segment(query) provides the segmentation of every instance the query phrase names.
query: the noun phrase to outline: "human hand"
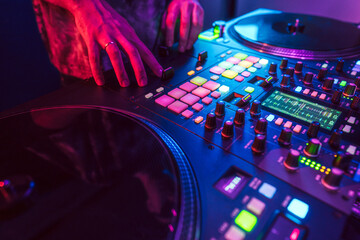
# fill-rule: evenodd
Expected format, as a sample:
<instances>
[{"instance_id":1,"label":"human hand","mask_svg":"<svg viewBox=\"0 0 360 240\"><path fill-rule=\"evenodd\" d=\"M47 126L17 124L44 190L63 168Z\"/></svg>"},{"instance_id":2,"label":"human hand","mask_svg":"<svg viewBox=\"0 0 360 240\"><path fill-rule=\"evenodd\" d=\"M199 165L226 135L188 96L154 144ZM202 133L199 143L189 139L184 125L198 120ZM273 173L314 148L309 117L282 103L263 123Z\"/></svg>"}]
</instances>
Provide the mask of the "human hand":
<instances>
[{"instance_id":1,"label":"human hand","mask_svg":"<svg viewBox=\"0 0 360 240\"><path fill-rule=\"evenodd\" d=\"M204 16L204 11L200 4L197 0L173 0L169 5L167 11L165 24L166 40L166 44L169 48L173 45L174 41L174 31L177 19L180 17L180 35L178 51L182 52L191 49L193 45L196 41L201 31L203 26Z\"/></svg>"},{"instance_id":2,"label":"human hand","mask_svg":"<svg viewBox=\"0 0 360 240\"><path fill-rule=\"evenodd\" d=\"M101 48L105 49L109 57L117 78L121 87L125 87L129 86L130 82L124 66L120 49L128 56L135 73L136 79L139 86L145 86L148 81L143 62L144 61L157 76L161 76L162 70L161 66L150 51L138 37L133 29L126 20L113 9L106 1L98 0L92 0L89 4L85 4L80 7L72 9L72 13L75 19L76 25L87 46L90 66L95 82L99 85L103 85L105 82L100 63L100 52Z\"/></svg>"}]
</instances>

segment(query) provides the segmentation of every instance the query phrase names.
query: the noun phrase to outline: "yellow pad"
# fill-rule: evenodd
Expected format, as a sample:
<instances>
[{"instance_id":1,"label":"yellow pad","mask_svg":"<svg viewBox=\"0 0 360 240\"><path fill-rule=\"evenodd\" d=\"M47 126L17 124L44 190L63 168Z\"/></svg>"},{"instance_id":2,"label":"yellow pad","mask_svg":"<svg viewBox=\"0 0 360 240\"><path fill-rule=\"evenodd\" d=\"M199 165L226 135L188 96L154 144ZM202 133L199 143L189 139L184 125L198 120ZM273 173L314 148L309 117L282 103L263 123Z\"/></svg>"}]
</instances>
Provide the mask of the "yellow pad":
<instances>
[{"instance_id":1,"label":"yellow pad","mask_svg":"<svg viewBox=\"0 0 360 240\"><path fill-rule=\"evenodd\" d=\"M222 73L222 76L230 79L234 79L238 74L237 72L230 70L226 70L226 71Z\"/></svg>"}]
</instances>

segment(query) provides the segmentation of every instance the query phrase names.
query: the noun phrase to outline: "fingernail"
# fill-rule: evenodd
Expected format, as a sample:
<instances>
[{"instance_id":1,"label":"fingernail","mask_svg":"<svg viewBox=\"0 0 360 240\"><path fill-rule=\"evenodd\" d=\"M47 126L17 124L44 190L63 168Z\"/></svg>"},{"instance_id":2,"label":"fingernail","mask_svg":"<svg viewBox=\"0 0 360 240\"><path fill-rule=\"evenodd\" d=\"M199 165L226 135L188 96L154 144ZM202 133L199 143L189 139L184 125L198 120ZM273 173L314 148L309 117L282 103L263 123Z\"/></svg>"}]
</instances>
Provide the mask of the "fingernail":
<instances>
[{"instance_id":1,"label":"fingernail","mask_svg":"<svg viewBox=\"0 0 360 240\"><path fill-rule=\"evenodd\" d=\"M185 50L184 46L179 46L179 52L184 52Z\"/></svg>"},{"instance_id":2,"label":"fingernail","mask_svg":"<svg viewBox=\"0 0 360 240\"><path fill-rule=\"evenodd\" d=\"M140 87L143 87L147 85L147 81L143 79L140 81Z\"/></svg>"},{"instance_id":3,"label":"fingernail","mask_svg":"<svg viewBox=\"0 0 360 240\"><path fill-rule=\"evenodd\" d=\"M173 44L172 41L168 41L167 44L168 47L172 47Z\"/></svg>"}]
</instances>

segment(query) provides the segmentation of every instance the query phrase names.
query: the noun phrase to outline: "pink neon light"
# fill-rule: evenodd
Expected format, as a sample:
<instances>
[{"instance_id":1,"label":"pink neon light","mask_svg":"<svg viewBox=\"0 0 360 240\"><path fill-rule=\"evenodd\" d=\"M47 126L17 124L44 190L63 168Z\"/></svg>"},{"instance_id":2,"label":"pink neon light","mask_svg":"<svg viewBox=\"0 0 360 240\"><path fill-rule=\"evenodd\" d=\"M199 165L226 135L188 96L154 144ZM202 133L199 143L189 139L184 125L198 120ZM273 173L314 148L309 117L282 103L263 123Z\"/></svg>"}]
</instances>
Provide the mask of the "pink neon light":
<instances>
[{"instance_id":1,"label":"pink neon light","mask_svg":"<svg viewBox=\"0 0 360 240\"><path fill-rule=\"evenodd\" d=\"M0 181L0 186L1 188L4 187L5 183L2 181Z\"/></svg>"},{"instance_id":2,"label":"pink neon light","mask_svg":"<svg viewBox=\"0 0 360 240\"><path fill-rule=\"evenodd\" d=\"M290 236L290 240L297 240L299 236L300 232L300 230L296 228L292 231L292 232Z\"/></svg>"}]
</instances>

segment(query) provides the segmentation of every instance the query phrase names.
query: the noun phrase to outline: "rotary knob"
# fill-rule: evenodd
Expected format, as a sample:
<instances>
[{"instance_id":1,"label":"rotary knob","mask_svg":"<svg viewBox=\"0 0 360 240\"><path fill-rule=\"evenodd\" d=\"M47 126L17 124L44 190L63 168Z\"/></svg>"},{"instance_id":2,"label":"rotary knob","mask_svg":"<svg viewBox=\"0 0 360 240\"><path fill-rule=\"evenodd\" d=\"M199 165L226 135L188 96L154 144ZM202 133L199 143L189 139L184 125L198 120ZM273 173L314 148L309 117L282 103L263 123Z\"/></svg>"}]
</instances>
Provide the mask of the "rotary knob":
<instances>
[{"instance_id":1,"label":"rotary knob","mask_svg":"<svg viewBox=\"0 0 360 240\"><path fill-rule=\"evenodd\" d=\"M282 70L286 69L288 65L288 59L287 58L283 58L281 61L279 68Z\"/></svg>"},{"instance_id":2,"label":"rotary knob","mask_svg":"<svg viewBox=\"0 0 360 240\"><path fill-rule=\"evenodd\" d=\"M338 149L340 146L342 135L342 131L337 129L335 129L332 134L330 138L328 144L329 142L330 147L334 149Z\"/></svg>"},{"instance_id":3,"label":"rotary knob","mask_svg":"<svg viewBox=\"0 0 360 240\"><path fill-rule=\"evenodd\" d=\"M356 91L356 85L353 83L348 83L346 86L343 94L345 95L343 96L350 97L354 96L354 95Z\"/></svg>"},{"instance_id":4,"label":"rotary knob","mask_svg":"<svg viewBox=\"0 0 360 240\"><path fill-rule=\"evenodd\" d=\"M334 82L334 79L329 77L327 77L324 82L322 88L327 91L331 90L333 86Z\"/></svg>"},{"instance_id":5,"label":"rotary knob","mask_svg":"<svg viewBox=\"0 0 360 240\"><path fill-rule=\"evenodd\" d=\"M357 77L354 82L354 83L357 87L357 90L360 90L360 77Z\"/></svg>"},{"instance_id":6,"label":"rotary knob","mask_svg":"<svg viewBox=\"0 0 360 240\"><path fill-rule=\"evenodd\" d=\"M216 127L216 117L214 113L208 113L206 118L205 127L206 129L211 130L215 129Z\"/></svg>"},{"instance_id":7,"label":"rotary knob","mask_svg":"<svg viewBox=\"0 0 360 240\"><path fill-rule=\"evenodd\" d=\"M294 171L298 169L299 167L299 162L300 152L296 150L292 149L291 148L287 156L287 157L284 162L284 166L288 169L292 171Z\"/></svg>"},{"instance_id":8,"label":"rotary knob","mask_svg":"<svg viewBox=\"0 0 360 240\"><path fill-rule=\"evenodd\" d=\"M250 109L250 114L252 118L258 118L261 114L261 102L258 100L254 100Z\"/></svg>"},{"instance_id":9,"label":"rotary knob","mask_svg":"<svg viewBox=\"0 0 360 240\"><path fill-rule=\"evenodd\" d=\"M352 101L350 106L352 108L350 109L357 110L360 108L359 104L360 106L360 97L358 96L354 96L353 100Z\"/></svg>"},{"instance_id":10,"label":"rotary knob","mask_svg":"<svg viewBox=\"0 0 360 240\"><path fill-rule=\"evenodd\" d=\"M245 123L245 113L244 109L240 108L239 110L238 108L235 114L234 122L236 126L243 126Z\"/></svg>"},{"instance_id":11,"label":"rotary knob","mask_svg":"<svg viewBox=\"0 0 360 240\"><path fill-rule=\"evenodd\" d=\"M271 63L269 69L268 73L273 76L276 76L277 74L277 64L275 63Z\"/></svg>"},{"instance_id":12,"label":"rotary knob","mask_svg":"<svg viewBox=\"0 0 360 240\"><path fill-rule=\"evenodd\" d=\"M342 94L342 92L338 90L336 90L333 94L331 100L331 102L335 104L339 104L341 100Z\"/></svg>"},{"instance_id":13,"label":"rotary knob","mask_svg":"<svg viewBox=\"0 0 360 240\"><path fill-rule=\"evenodd\" d=\"M303 69L303 63L300 61L298 61L295 66L295 74L301 74Z\"/></svg>"},{"instance_id":14,"label":"rotary knob","mask_svg":"<svg viewBox=\"0 0 360 240\"><path fill-rule=\"evenodd\" d=\"M311 139L310 139L306 146L304 150L304 154L309 157L315 157L319 156L322 145L318 138L313 138Z\"/></svg>"},{"instance_id":15,"label":"rotary knob","mask_svg":"<svg viewBox=\"0 0 360 240\"><path fill-rule=\"evenodd\" d=\"M291 78L291 80L294 76L294 68L292 67L290 67L286 69L286 74L290 76Z\"/></svg>"},{"instance_id":16,"label":"rotary knob","mask_svg":"<svg viewBox=\"0 0 360 240\"><path fill-rule=\"evenodd\" d=\"M322 81L323 80L324 80L327 74L327 69L325 68L321 68L319 71L318 76L318 80Z\"/></svg>"},{"instance_id":17,"label":"rotary knob","mask_svg":"<svg viewBox=\"0 0 360 240\"><path fill-rule=\"evenodd\" d=\"M225 103L222 101L218 101L220 102L217 102L215 110L215 115L218 117L223 117L225 114Z\"/></svg>"},{"instance_id":18,"label":"rotary knob","mask_svg":"<svg viewBox=\"0 0 360 240\"><path fill-rule=\"evenodd\" d=\"M286 88L286 89L290 87L290 76L286 74L284 75L283 76L280 84L281 88Z\"/></svg>"},{"instance_id":19,"label":"rotary knob","mask_svg":"<svg viewBox=\"0 0 360 240\"><path fill-rule=\"evenodd\" d=\"M287 147L291 145L292 131L290 128L283 128L278 139L278 143L282 146L283 146Z\"/></svg>"},{"instance_id":20,"label":"rotary knob","mask_svg":"<svg viewBox=\"0 0 360 240\"><path fill-rule=\"evenodd\" d=\"M339 59L337 62L336 69L337 72L342 72L343 70L344 64L344 60L343 59Z\"/></svg>"},{"instance_id":21,"label":"rotary knob","mask_svg":"<svg viewBox=\"0 0 360 240\"><path fill-rule=\"evenodd\" d=\"M217 35L220 37L224 37L223 36L225 30L226 22L221 20L220 20L213 22L213 34L214 36Z\"/></svg>"},{"instance_id":22,"label":"rotary knob","mask_svg":"<svg viewBox=\"0 0 360 240\"><path fill-rule=\"evenodd\" d=\"M332 168L330 172L322 178L321 183L322 181L323 186L329 190L334 191L338 190L343 176L344 175L344 171L338 168Z\"/></svg>"},{"instance_id":23,"label":"rotary knob","mask_svg":"<svg viewBox=\"0 0 360 240\"><path fill-rule=\"evenodd\" d=\"M266 143L266 139L265 135L257 134L255 137L254 141L251 147L251 150L256 154L260 154L264 152L265 150Z\"/></svg>"},{"instance_id":24,"label":"rotary knob","mask_svg":"<svg viewBox=\"0 0 360 240\"><path fill-rule=\"evenodd\" d=\"M310 125L308 130L307 132L307 136L310 138L316 138L320 129L320 123L315 121L313 121Z\"/></svg>"},{"instance_id":25,"label":"rotary knob","mask_svg":"<svg viewBox=\"0 0 360 240\"><path fill-rule=\"evenodd\" d=\"M226 121L223 126L223 131L222 129L221 135L225 138L232 138L234 134L234 123L231 121Z\"/></svg>"},{"instance_id":26,"label":"rotary knob","mask_svg":"<svg viewBox=\"0 0 360 240\"><path fill-rule=\"evenodd\" d=\"M304 77L303 82L305 85L311 85L313 80L314 74L310 72L307 72Z\"/></svg>"},{"instance_id":27,"label":"rotary knob","mask_svg":"<svg viewBox=\"0 0 360 240\"><path fill-rule=\"evenodd\" d=\"M260 118L257 122L254 130L256 134L259 134L266 135L267 131L267 125L268 123L266 119L264 118Z\"/></svg>"},{"instance_id":28,"label":"rotary knob","mask_svg":"<svg viewBox=\"0 0 360 240\"><path fill-rule=\"evenodd\" d=\"M352 160L352 155L349 154L342 151L339 151L335 154L334 159L332 163L332 166L342 170L345 171L347 171L349 167Z\"/></svg>"}]
</instances>

